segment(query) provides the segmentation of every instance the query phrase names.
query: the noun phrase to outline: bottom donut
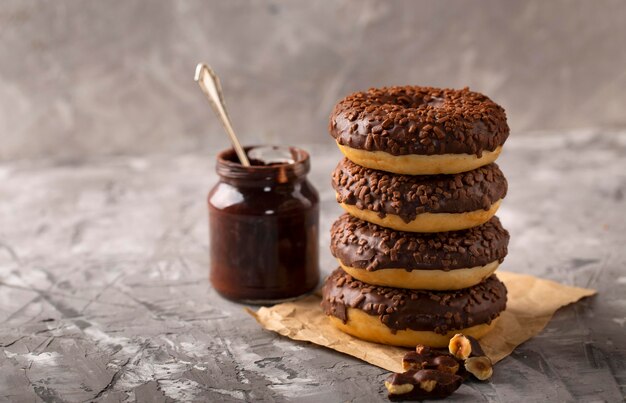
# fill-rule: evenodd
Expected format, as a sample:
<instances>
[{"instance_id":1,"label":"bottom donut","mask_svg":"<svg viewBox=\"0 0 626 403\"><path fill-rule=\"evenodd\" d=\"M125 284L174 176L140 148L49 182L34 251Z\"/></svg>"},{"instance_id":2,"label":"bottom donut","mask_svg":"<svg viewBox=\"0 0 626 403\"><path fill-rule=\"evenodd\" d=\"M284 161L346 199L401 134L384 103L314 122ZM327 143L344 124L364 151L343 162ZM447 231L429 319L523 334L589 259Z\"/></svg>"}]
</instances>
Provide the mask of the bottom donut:
<instances>
[{"instance_id":1,"label":"bottom donut","mask_svg":"<svg viewBox=\"0 0 626 403\"><path fill-rule=\"evenodd\" d=\"M357 309L352 308L348 308L348 315L349 319L345 323L336 317L331 316L330 319L334 326L346 333L363 340L370 341L382 344L413 348L417 345L421 344L436 348L443 348L448 346L450 340L455 334L460 333L471 336L478 339L487 334L495 325L497 318L488 324L481 324L462 329L449 331L445 334L438 334L433 331L405 330L399 330L394 333L376 317L367 314Z\"/></svg>"},{"instance_id":2,"label":"bottom donut","mask_svg":"<svg viewBox=\"0 0 626 403\"><path fill-rule=\"evenodd\" d=\"M453 334L462 333L480 339L493 328L495 321L506 306L506 287L493 275L476 285L466 289L446 291L415 290L375 286L357 280L338 267L327 279L322 290L322 307L334 325L344 332L364 340L386 344L407 347L415 347L418 343L434 347L446 347Z\"/></svg>"}]
</instances>

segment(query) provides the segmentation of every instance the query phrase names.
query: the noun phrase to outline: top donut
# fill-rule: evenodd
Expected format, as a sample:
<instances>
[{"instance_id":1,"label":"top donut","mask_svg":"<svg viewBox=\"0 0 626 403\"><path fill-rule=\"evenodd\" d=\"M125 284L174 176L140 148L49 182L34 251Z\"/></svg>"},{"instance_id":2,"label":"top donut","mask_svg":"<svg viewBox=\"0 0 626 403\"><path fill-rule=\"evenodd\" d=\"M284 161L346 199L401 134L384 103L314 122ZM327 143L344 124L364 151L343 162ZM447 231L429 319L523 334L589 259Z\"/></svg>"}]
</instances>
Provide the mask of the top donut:
<instances>
[{"instance_id":1,"label":"top donut","mask_svg":"<svg viewBox=\"0 0 626 403\"><path fill-rule=\"evenodd\" d=\"M450 174L468 171L490 163L496 160L509 133L504 109L484 95L465 88L460 90L412 86L399 87L373 88L365 92L353 93L342 100L335 106L330 118L329 130L343 153L358 165L400 174L418 175L431 174Z\"/></svg>"}]
</instances>

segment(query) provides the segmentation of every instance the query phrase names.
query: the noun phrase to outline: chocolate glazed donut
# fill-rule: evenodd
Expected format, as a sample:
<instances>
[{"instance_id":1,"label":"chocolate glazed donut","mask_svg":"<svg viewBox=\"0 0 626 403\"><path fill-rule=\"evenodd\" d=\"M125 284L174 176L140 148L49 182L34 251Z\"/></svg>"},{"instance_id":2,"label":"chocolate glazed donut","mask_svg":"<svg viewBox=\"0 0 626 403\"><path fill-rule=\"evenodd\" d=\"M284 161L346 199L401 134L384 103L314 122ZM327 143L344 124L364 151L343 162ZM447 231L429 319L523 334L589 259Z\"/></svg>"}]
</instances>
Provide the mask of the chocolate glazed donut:
<instances>
[{"instance_id":1,"label":"chocolate glazed donut","mask_svg":"<svg viewBox=\"0 0 626 403\"><path fill-rule=\"evenodd\" d=\"M418 343L434 347L445 347L457 332L479 338L486 334L494 326L494 321L506 307L506 287L493 275L477 285L462 290L441 292L421 290L413 290L375 286L356 280L338 267L327 279L322 289L322 307L335 326L347 333L362 339L380 343L414 348Z\"/></svg>"},{"instance_id":2,"label":"chocolate glazed donut","mask_svg":"<svg viewBox=\"0 0 626 403\"><path fill-rule=\"evenodd\" d=\"M375 285L401 288L435 290L455 290L470 287L489 277L498 267L506 255L509 238L509 233L502 227L498 218L494 217L484 224L467 230L437 233L416 233L396 231L344 214L331 226L331 253L336 257L344 271L360 281Z\"/></svg>"},{"instance_id":3,"label":"chocolate glazed donut","mask_svg":"<svg viewBox=\"0 0 626 403\"><path fill-rule=\"evenodd\" d=\"M345 157L337 166L332 176L332 184L336 192L337 200L346 211L356 217L389 228L401 231L418 232L441 232L465 229L485 223L495 214L507 191L507 181L496 164L492 164L467 172L450 175L407 175L393 174L360 166Z\"/></svg>"},{"instance_id":4,"label":"chocolate glazed donut","mask_svg":"<svg viewBox=\"0 0 626 403\"><path fill-rule=\"evenodd\" d=\"M351 94L342 100L335 106L330 118L329 131L336 141L341 151L350 159L361 166L395 173L415 175L426 174L449 174L468 171L495 161L509 133L504 109L484 95L465 88L461 90L411 86L375 89Z\"/></svg>"}]
</instances>

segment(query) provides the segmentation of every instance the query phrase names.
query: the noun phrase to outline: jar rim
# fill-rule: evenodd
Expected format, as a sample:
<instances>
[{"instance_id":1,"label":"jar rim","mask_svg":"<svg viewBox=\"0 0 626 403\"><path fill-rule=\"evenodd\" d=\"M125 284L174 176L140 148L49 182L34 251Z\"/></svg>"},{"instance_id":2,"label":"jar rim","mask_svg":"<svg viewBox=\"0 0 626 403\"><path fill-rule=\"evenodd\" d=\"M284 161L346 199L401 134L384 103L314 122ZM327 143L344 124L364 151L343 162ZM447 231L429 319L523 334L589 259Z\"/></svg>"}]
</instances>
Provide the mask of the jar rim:
<instances>
[{"instance_id":1,"label":"jar rim","mask_svg":"<svg viewBox=\"0 0 626 403\"><path fill-rule=\"evenodd\" d=\"M298 147L292 146L279 146L290 149L295 162L270 165L254 165L247 167L243 166L239 161L233 148L226 149L218 153L217 157L216 170L219 176L230 179L249 181L274 181L278 183L285 183L304 176L310 171L310 156L308 152ZM259 145L243 147L246 153L253 148L260 147Z\"/></svg>"}]
</instances>

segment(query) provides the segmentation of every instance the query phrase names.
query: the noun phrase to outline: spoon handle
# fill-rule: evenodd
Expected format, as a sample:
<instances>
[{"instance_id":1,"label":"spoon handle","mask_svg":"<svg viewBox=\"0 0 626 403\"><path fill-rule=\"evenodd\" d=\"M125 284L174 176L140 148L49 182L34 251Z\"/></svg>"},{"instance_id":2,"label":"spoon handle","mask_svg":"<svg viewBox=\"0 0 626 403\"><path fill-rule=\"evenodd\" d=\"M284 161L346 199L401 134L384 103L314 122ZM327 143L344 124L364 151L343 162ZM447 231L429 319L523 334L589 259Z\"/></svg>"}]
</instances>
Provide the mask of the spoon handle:
<instances>
[{"instance_id":1,"label":"spoon handle","mask_svg":"<svg viewBox=\"0 0 626 403\"><path fill-rule=\"evenodd\" d=\"M250 166L250 163L245 152L236 136L231 124L230 119L226 110L221 87L219 79L213 70L207 65L203 63L199 63L196 68L195 76L195 80L207 97L213 109L218 116L224 128L229 136L234 149L240 161L243 166Z\"/></svg>"}]
</instances>

